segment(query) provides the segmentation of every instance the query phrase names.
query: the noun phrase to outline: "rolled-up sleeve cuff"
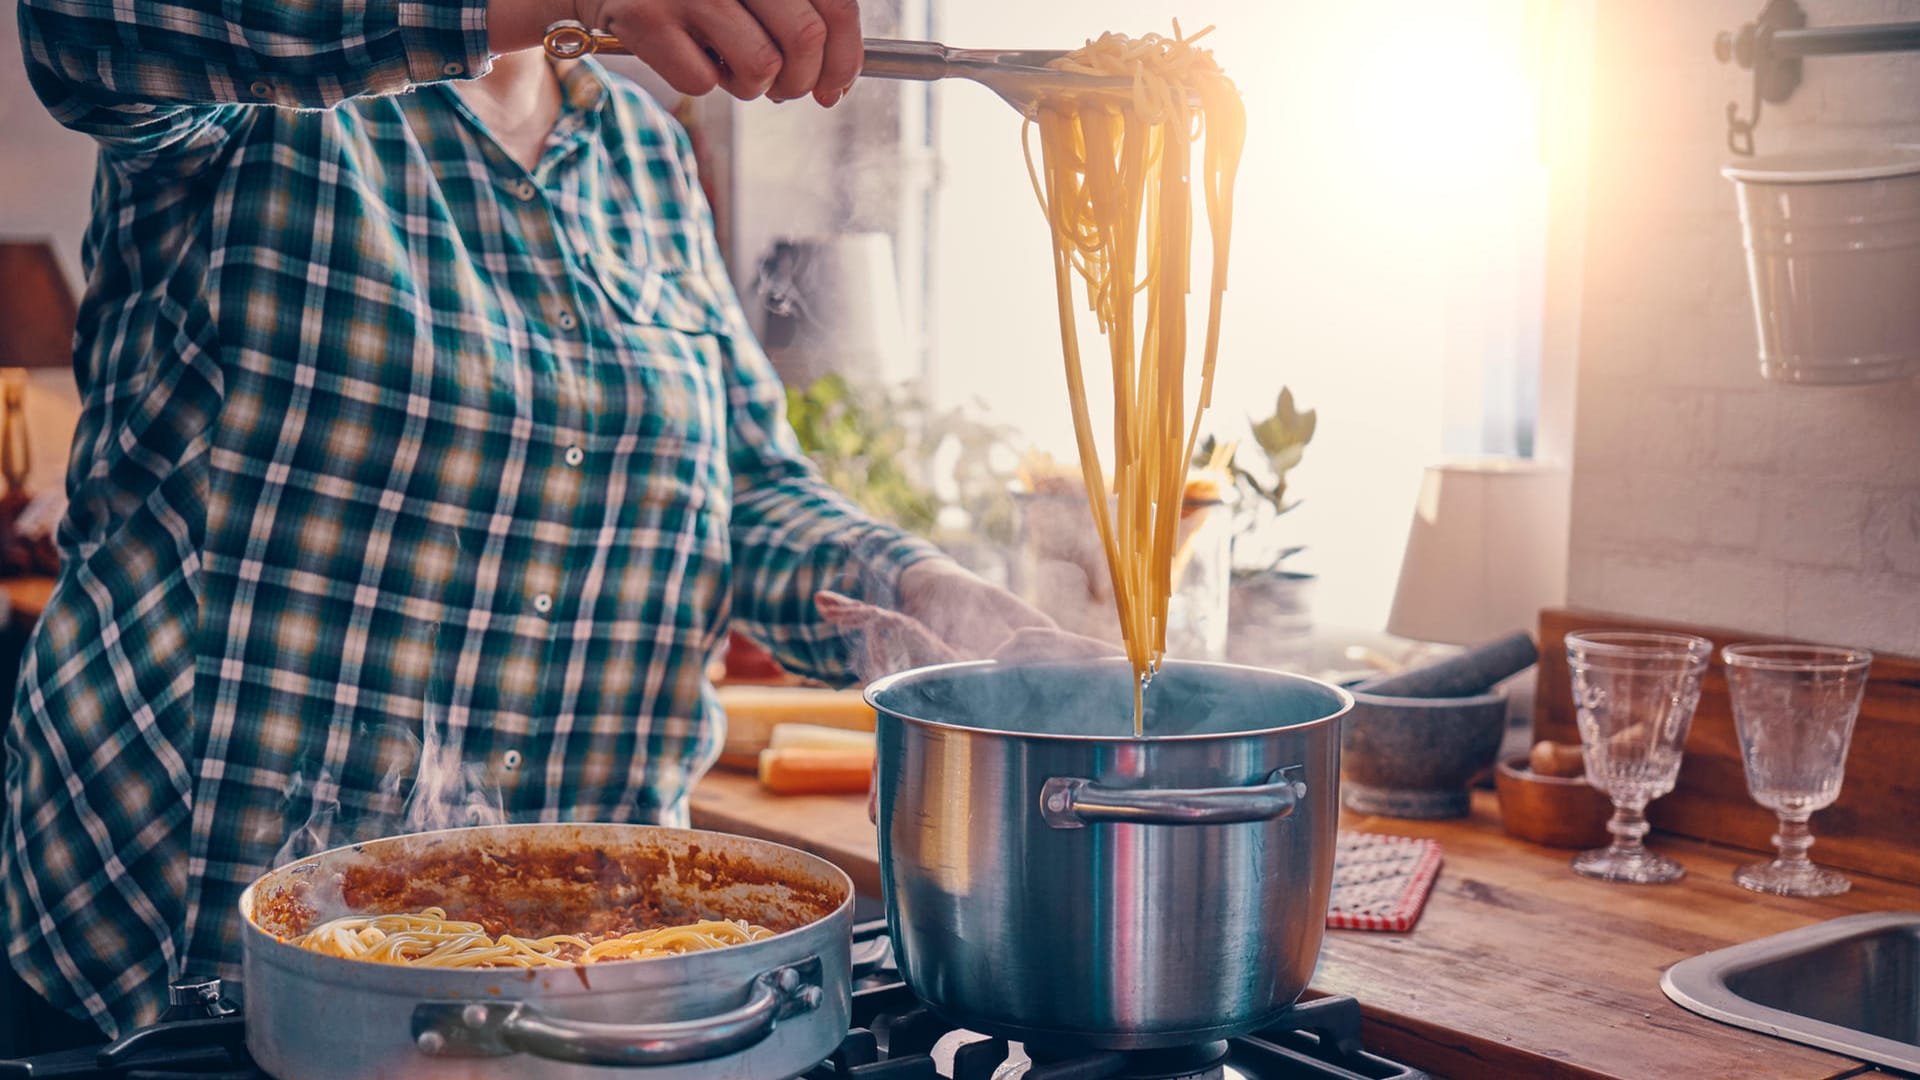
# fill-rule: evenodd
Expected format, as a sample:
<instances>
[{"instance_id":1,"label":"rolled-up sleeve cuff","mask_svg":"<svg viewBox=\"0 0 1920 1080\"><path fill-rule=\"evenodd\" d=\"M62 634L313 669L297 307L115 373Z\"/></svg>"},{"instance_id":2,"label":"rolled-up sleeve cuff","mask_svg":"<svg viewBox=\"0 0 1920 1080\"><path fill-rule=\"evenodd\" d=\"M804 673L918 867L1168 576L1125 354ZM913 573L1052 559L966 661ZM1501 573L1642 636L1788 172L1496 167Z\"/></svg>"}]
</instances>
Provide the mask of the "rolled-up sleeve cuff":
<instances>
[{"instance_id":1,"label":"rolled-up sleeve cuff","mask_svg":"<svg viewBox=\"0 0 1920 1080\"><path fill-rule=\"evenodd\" d=\"M484 75L490 68L485 0L401 0L398 4L398 29L406 58L409 80L415 84Z\"/></svg>"},{"instance_id":2,"label":"rolled-up sleeve cuff","mask_svg":"<svg viewBox=\"0 0 1920 1080\"><path fill-rule=\"evenodd\" d=\"M855 598L880 607L893 609L898 607L898 580L904 569L928 559L947 557L939 547L923 539L893 527L875 523L863 526L849 545L849 579L842 588Z\"/></svg>"}]
</instances>

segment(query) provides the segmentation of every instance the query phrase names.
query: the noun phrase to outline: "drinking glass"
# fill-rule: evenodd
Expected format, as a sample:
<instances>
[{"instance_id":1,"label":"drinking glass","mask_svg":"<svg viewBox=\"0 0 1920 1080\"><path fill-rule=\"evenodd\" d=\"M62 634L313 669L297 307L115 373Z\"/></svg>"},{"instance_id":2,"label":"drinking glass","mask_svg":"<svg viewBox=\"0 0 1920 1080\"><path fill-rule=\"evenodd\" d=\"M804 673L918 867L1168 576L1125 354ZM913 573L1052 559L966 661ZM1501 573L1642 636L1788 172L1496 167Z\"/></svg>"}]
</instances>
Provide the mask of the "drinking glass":
<instances>
[{"instance_id":1,"label":"drinking glass","mask_svg":"<svg viewBox=\"0 0 1920 1080\"><path fill-rule=\"evenodd\" d=\"M1650 801L1671 791L1677 778L1684 744L1700 694L1701 678L1712 650L1712 642L1690 635L1637 632L1581 631L1566 635L1566 646L1588 782L1609 796L1615 809L1608 827L1614 838L1609 847L1582 852L1571 863L1575 872L1607 880L1647 884L1676 881L1685 873L1676 861L1647 850L1643 841L1648 828L1644 810Z\"/></svg>"},{"instance_id":2,"label":"drinking glass","mask_svg":"<svg viewBox=\"0 0 1920 1080\"><path fill-rule=\"evenodd\" d=\"M1739 644L1723 649L1734 715L1751 797L1778 816L1779 828L1773 839L1779 854L1773 861L1743 866L1733 875L1737 884L1760 893L1803 897L1836 895L1851 888L1848 878L1810 862L1807 853L1813 842L1808 823L1812 813L1833 803L1840 792L1846 755L1873 657L1864 649L1778 644Z\"/></svg>"}]
</instances>

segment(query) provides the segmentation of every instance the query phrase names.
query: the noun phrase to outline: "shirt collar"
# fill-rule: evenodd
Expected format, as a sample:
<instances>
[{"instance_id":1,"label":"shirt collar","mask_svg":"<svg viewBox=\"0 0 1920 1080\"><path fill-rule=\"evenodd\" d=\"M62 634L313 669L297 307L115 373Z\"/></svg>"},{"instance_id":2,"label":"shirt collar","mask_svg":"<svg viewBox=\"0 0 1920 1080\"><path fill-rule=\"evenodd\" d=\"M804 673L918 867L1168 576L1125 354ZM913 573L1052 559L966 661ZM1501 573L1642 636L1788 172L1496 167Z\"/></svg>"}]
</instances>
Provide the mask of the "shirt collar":
<instances>
[{"instance_id":1,"label":"shirt collar","mask_svg":"<svg viewBox=\"0 0 1920 1080\"><path fill-rule=\"evenodd\" d=\"M605 68L596 60L588 57L575 60L553 60L553 66L560 83L564 110L589 114L597 112L611 93Z\"/></svg>"}]
</instances>

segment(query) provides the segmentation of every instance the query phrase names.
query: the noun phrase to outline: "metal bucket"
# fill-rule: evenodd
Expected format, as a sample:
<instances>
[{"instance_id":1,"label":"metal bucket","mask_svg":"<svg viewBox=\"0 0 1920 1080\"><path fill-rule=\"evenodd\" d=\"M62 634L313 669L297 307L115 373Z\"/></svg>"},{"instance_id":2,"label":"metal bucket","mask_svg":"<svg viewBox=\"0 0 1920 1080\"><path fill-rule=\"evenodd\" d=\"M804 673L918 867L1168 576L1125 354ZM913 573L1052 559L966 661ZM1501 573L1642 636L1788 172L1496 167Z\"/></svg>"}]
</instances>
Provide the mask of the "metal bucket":
<instances>
[{"instance_id":1,"label":"metal bucket","mask_svg":"<svg viewBox=\"0 0 1920 1080\"><path fill-rule=\"evenodd\" d=\"M1920 147L1887 147L1759 157L1722 170L1737 186L1764 377L1789 383L1838 384L1893 380L1920 375L1920 199Z\"/></svg>"},{"instance_id":2,"label":"metal bucket","mask_svg":"<svg viewBox=\"0 0 1920 1080\"><path fill-rule=\"evenodd\" d=\"M802 1074L834 1052L849 1026L852 885L844 873L819 858L775 844L725 834L637 825L557 824L467 828L397 837L325 852L274 870L241 896L248 1051L276 1080L505 1080L527 1076L571 1080L760 1080ZM506 912L522 936L579 931L596 918L640 902L674 919L741 918L779 932L769 939L678 956L564 967L447 969L373 963L310 952L286 940L337 914L407 912L440 905L455 919L471 911Z\"/></svg>"},{"instance_id":3,"label":"metal bucket","mask_svg":"<svg viewBox=\"0 0 1920 1080\"><path fill-rule=\"evenodd\" d=\"M1352 706L1346 691L1303 677L1222 664L1168 661L1148 692L1147 738L1133 738L1131 671L1118 660L1017 666L987 662L946 665L903 673L873 684L866 695L879 713L878 817L883 890L900 972L913 991L950 1021L974 1030L1028 1042L1116 1049L1176 1046L1229 1037L1260 1028L1293 1003L1312 975L1323 936L1335 849L1339 739L1336 720Z\"/></svg>"}]
</instances>

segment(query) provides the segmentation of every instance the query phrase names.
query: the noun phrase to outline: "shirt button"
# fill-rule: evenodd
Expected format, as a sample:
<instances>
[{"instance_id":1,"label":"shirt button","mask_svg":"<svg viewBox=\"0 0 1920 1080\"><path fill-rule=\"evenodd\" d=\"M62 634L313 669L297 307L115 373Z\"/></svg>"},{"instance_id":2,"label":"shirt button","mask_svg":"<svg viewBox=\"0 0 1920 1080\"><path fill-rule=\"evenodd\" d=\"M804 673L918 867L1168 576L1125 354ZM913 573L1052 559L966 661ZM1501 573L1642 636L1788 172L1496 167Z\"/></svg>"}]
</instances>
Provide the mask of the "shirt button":
<instances>
[{"instance_id":1,"label":"shirt button","mask_svg":"<svg viewBox=\"0 0 1920 1080\"><path fill-rule=\"evenodd\" d=\"M443 66L443 74L450 76L458 76L464 73L465 69L462 64L455 62L449 62Z\"/></svg>"},{"instance_id":2,"label":"shirt button","mask_svg":"<svg viewBox=\"0 0 1920 1080\"><path fill-rule=\"evenodd\" d=\"M577 446L570 446L565 450L564 460L568 466L577 467L581 464L584 459L584 452Z\"/></svg>"},{"instance_id":3,"label":"shirt button","mask_svg":"<svg viewBox=\"0 0 1920 1080\"><path fill-rule=\"evenodd\" d=\"M502 761L505 768L510 771L515 770L522 764L523 760L522 754L516 750L507 750L502 757Z\"/></svg>"},{"instance_id":4,"label":"shirt button","mask_svg":"<svg viewBox=\"0 0 1920 1080\"><path fill-rule=\"evenodd\" d=\"M561 329L570 331L576 328L578 324L578 319L570 307L562 305L557 312L557 322Z\"/></svg>"},{"instance_id":5,"label":"shirt button","mask_svg":"<svg viewBox=\"0 0 1920 1080\"><path fill-rule=\"evenodd\" d=\"M552 597L546 593L540 593L535 596L533 602L536 611L544 615L552 610L553 603Z\"/></svg>"},{"instance_id":6,"label":"shirt button","mask_svg":"<svg viewBox=\"0 0 1920 1080\"><path fill-rule=\"evenodd\" d=\"M532 201L537 194L537 188L532 182L524 179L516 184L513 191L516 197L523 201Z\"/></svg>"},{"instance_id":7,"label":"shirt button","mask_svg":"<svg viewBox=\"0 0 1920 1080\"><path fill-rule=\"evenodd\" d=\"M270 97L274 91L271 84L263 80L256 80L251 85L250 90L254 96L263 98Z\"/></svg>"}]
</instances>

